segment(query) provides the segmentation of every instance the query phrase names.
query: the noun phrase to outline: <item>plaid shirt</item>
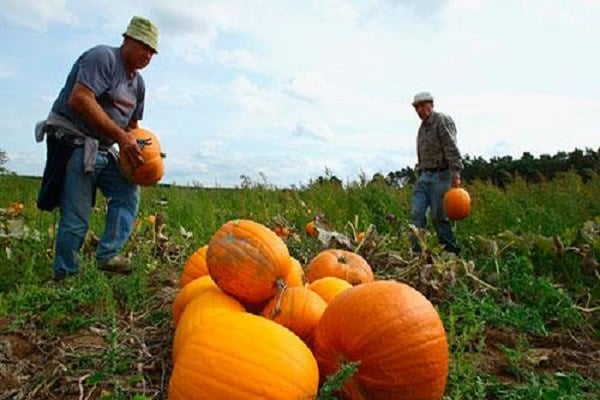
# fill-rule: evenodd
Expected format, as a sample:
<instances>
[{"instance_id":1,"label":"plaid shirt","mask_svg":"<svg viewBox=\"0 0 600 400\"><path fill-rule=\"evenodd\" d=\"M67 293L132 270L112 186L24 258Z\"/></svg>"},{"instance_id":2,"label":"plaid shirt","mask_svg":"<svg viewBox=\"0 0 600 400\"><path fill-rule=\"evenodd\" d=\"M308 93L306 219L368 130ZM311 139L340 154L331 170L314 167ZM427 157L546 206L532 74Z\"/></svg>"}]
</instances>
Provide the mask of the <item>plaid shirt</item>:
<instances>
[{"instance_id":1,"label":"plaid shirt","mask_svg":"<svg viewBox=\"0 0 600 400\"><path fill-rule=\"evenodd\" d=\"M434 111L427 119L422 122L418 131L417 140L418 170L432 169L449 168L453 175L459 175L463 168L461 156L456 144L456 128L454 122L450 116Z\"/></svg>"}]
</instances>

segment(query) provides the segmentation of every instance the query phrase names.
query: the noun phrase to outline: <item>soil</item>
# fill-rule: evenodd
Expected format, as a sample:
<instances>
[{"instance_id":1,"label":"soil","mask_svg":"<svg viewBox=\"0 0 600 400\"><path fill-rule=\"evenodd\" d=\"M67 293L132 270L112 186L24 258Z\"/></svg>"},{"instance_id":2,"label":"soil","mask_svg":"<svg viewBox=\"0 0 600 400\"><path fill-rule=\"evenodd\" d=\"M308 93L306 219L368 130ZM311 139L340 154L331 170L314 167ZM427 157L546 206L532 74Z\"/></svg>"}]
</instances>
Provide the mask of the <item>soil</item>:
<instances>
[{"instance_id":1,"label":"soil","mask_svg":"<svg viewBox=\"0 0 600 400\"><path fill-rule=\"evenodd\" d=\"M106 360L107 333L100 330L96 331L84 330L68 337L48 339L42 337L41 332L34 329L15 332L8 331L6 321L0 321L0 399L98 399L109 394L113 383L104 381L94 373L101 360ZM546 337L527 336L510 330L488 329L485 333L485 348L481 351L470 355L484 372L496 376L499 381L508 385L518 382L520 375L514 371L525 370L539 374L574 373L591 380L600 380L600 341L556 334ZM137 349L138 359L129 361L135 365L123 374L123 382L131 382L137 376L139 393L152 398L165 399L172 367L170 350L172 341L171 329L164 330L139 327L140 331L124 339ZM518 360L512 359L507 355L507 349L517 349ZM127 391L136 390L130 383Z\"/></svg>"}]
</instances>

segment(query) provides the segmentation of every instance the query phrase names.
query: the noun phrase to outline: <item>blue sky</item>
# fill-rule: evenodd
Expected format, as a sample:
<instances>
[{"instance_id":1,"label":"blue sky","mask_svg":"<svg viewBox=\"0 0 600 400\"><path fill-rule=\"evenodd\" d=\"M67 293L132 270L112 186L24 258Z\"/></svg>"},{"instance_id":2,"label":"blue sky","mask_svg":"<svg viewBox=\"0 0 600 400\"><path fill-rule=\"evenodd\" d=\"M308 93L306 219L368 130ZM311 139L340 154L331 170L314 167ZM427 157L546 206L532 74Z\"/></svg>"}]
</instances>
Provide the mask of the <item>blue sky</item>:
<instances>
[{"instance_id":1,"label":"blue sky","mask_svg":"<svg viewBox=\"0 0 600 400\"><path fill-rule=\"evenodd\" d=\"M594 0L346 0L182 0L76 1L54 0L0 0L0 147L9 157L7 168L20 174L42 175L46 145L34 143L33 124L46 116L74 60L83 51L96 44L118 45L132 14L153 19L161 31L159 54L143 72L147 88L146 112L142 125L158 134L167 157L164 183L230 187L241 184L240 175L282 187L304 184L328 171L345 181L356 181L361 174L387 173L415 164L415 134L420 122L410 104L413 94L423 90L431 91L436 99L435 108L454 117L458 130L458 145L463 154L487 158L508 155L518 158L526 151L536 155L600 147L600 94L600 1Z\"/></svg>"}]
</instances>

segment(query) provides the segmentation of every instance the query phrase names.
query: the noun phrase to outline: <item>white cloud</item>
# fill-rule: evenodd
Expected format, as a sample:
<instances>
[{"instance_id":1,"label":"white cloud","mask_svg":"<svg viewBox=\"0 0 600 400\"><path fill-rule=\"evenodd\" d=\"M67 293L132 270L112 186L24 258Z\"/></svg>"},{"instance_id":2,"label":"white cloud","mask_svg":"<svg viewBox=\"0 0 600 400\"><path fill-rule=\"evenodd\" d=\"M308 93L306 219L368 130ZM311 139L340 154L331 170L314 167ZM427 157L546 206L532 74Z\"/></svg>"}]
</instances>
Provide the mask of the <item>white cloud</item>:
<instances>
[{"instance_id":1,"label":"white cloud","mask_svg":"<svg viewBox=\"0 0 600 400\"><path fill-rule=\"evenodd\" d=\"M309 121L303 121L298 123L292 133L296 136L306 136L318 139L327 141L332 140L335 136L335 134L331 127L326 123L320 120L313 120Z\"/></svg>"},{"instance_id":2,"label":"white cloud","mask_svg":"<svg viewBox=\"0 0 600 400\"><path fill-rule=\"evenodd\" d=\"M263 173L282 185L322 175L326 167L342 179L357 177L359 173L385 172L415 165L415 135L420 122L409 104L414 93L429 89L436 98L436 109L451 115L457 121L459 146L464 154L487 157L505 154L520 156L522 152L547 153L587 146L597 149L599 137L594 131L600 108L597 94L600 78L596 70L600 62L600 2L593 0L518 1L514 0L316 0L296 1L238 0L174 1L152 0L67 2L54 0L43 2L9 0L0 12L11 23L5 45L0 45L5 57L0 64L0 91L12 94L0 104L0 109L19 110L2 115L12 119L2 125L10 128L10 139L2 138L3 147L24 164L28 157L13 137L30 137L31 111L43 116L52 100L44 97L64 81L68 60L47 46L69 37L70 52L87 42L118 38L133 14L149 16L161 30L160 53L144 73L147 89L145 123L159 133L167 151L167 179L183 182L201 181L207 184L238 184L240 173L255 177Z\"/></svg>"},{"instance_id":3,"label":"white cloud","mask_svg":"<svg viewBox=\"0 0 600 400\"><path fill-rule=\"evenodd\" d=\"M78 22L78 18L67 9L66 0L46 0L42 1L32 0L4 0L0 8L0 13L10 20L20 25L34 29L45 30L49 24L74 24Z\"/></svg>"}]
</instances>

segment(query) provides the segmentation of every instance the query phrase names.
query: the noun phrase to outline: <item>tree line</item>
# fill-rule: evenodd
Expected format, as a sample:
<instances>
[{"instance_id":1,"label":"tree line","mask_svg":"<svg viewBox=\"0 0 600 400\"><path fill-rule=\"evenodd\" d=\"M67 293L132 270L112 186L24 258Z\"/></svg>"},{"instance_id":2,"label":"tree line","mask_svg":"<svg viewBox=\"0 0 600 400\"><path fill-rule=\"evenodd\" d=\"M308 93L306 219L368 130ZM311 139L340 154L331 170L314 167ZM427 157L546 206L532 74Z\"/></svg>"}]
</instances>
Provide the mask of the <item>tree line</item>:
<instances>
[{"instance_id":1,"label":"tree line","mask_svg":"<svg viewBox=\"0 0 600 400\"><path fill-rule=\"evenodd\" d=\"M585 183L595 175L600 174L600 147L597 151L587 148L584 150L576 149L570 152L561 151L553 155L542 154L538 158L526 151L520 158L515 159L510 156L493 157L489 160L479 157L463 156L464 169L461 175L462 180L467 183L477 180L491 183L502 188L518 177L529 183L537 183L547 180L552 180L557 174L569 171L575 171ZM413 168L405 167L401 170L388 173L385 177L378 173L373 177L373 181L383 179L389 186L400 187L408 183L415 183L418 174Z\"/></svg>"}]
</instances>

